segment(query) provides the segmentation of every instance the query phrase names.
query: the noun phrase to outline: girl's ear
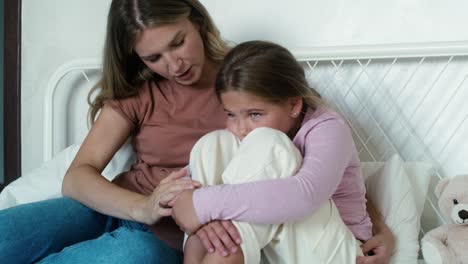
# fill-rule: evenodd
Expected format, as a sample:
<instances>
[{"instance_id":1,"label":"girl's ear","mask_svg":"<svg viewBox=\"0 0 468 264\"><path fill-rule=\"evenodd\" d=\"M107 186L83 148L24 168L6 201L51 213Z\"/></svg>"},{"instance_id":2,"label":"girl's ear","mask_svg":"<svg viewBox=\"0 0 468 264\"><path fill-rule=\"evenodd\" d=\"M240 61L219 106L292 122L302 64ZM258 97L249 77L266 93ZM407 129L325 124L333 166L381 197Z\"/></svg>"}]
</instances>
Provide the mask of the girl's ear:
<instances>
[{"instance_id":1,"label":"girl's ear","mask_svg":"<svg viewBox=\"0 0 468 264\"><path fill-rule=\"evenodd\" d=\"M291 117L294 118L298 117L300 114L302 110L303 106L303 98L301 97L293 97L289 99L289 103L291 111Z\"/></svg>"}]
</instances>

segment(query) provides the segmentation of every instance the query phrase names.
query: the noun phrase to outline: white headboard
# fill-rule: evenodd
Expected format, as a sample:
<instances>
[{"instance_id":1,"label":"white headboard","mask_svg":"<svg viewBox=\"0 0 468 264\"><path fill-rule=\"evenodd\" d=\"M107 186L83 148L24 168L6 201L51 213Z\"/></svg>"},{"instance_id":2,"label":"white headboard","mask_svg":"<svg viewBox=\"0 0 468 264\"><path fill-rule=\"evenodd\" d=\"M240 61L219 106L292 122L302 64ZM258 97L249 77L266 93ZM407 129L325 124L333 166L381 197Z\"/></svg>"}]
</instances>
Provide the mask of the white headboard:
<instances>
[{"instance_id":1,"label":"white headboard","mask_svg":"<svg viewBox=\"0 0 468 264\"><path fill-rule=\"evenodd\" d=\"M297 58L303 62L311 84L339 110L345 115L354 128L357 144L361 146L361 160L384 161L393 153L398 153L406 160L426 160L435 164L439 173L444 176L468 172L468 162L463 162L468 153L468 142L461 137L468 128L468 106L463 101L468 95L468 42L446 42L442 43L431 43L361 46L318 48L296 51Z\"/></svg>"},{"instance_id":2,"label":"white headboard","mask_svg":"<svg viewBox=\"0 0 468 264\"><path fill-rule=\"evenodd\" d=\"M84 138L88 130L87 115L88 108L87 97L88 92L98 80L101 73L101 60L94 58L86 58L84 59L74 60L64 64L57 69L49 79L44 100L44 147L43 160L46 161L50 159L57 153L72 144L81 142Z\"/></svg>"},{"instance_id":3,"label":"white headboard","mask_svg":"<svg viewBox=\"0 0 468 264\"><path fill-rule=\"evenodd\" d=\"M468 173L468 141L462 137L468 133L468 105L464 101L468 96L468 42L447 42L443 43L432 43L314 48L292 51L304 66L310 83L330 102L333 107L343 114L352 126L356 143L362 161L384 161L394 153L398 153L406 161L425 161L433 164L437 170L429 188L432 191L439 178ZM49 159L55 154L69 145L81 142L87 131L87 93L97 80L100 74L100 59L83 59L70 62L58 68L50 79L45 100L44 153L45 160ZM429 217L427 225L422 224L422 231L433 227L442 221L439 216L433 192L429 192L426 202L424 215Z\"/></svg>"},{"instance_id":4,"label":"white headboard","mask_svg":"<svg viewBox=\"0 0 468 264\"><path fill-rule=\"evenodd\" d=\"M399 154L404 161L428 162L434 166L434 174L429 181L429 186L421 222L421 234L444 222L439 212L434 189L440 178L453 176L457 174L468 174L468 143L463 136L468 133L468 105L464 102L468 96L468 42L446 42L444 43L430 43L319 48L296 51L296 56L304 65L310 85L320 92L334 108L341 112L351 125L361 161L385 161L394 154Z\"/></svg>"}]
</instances>

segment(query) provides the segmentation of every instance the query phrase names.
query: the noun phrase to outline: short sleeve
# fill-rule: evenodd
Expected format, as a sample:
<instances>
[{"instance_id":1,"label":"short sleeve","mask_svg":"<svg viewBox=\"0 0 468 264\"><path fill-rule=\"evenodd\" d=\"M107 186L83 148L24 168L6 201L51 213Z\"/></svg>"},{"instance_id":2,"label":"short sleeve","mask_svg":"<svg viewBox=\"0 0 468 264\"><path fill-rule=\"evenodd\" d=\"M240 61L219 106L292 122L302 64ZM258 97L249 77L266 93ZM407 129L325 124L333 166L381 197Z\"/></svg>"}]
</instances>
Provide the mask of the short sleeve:
<instances>
[{"instance_id":1,"label":"short sleeve","mask_svg":"<svg viewBox=\"0 0 468 264\"><path fill-rule=\"evenodd\" d=\"M106 104L110 106L111 108L115 110L128 121L132 123L134 125L138 124L138 109L137 107L138 105L134 103L136 101L134 97L129 97L131 98L119 99L115 99L107 102Z\"/></svg>"},{"instance_id":2,"label":"short sleeve","mask_svg":"<svg viewBox=\"0 0 468 264\"><path fill-rule=\"evenodd\" d=\"M105 103L115 110L128 121L132 123L136 127L140 126L149 108L150 110L152 100L151 95L148 90L149 88L147 84L146 84L139 88L139 92L133 96L120 99L115 99L111 100Z\"/></svg>"}]
</instances>

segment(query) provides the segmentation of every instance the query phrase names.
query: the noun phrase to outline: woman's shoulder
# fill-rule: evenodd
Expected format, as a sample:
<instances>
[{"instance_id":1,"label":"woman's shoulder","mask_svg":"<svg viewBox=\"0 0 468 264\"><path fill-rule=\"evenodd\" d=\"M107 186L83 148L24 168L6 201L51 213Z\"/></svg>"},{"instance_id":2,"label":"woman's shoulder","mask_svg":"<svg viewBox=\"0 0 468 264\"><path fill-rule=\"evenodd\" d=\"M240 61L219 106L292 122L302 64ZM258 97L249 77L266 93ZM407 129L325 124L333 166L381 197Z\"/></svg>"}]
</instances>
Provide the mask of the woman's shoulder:
<instances>
[{"instance_id":1,"label":"woman's shoulder","mask_svg":"<svg viewBox=\"0 0 468 264\"><path fill-rule=\"evenodd\" d=\"M133 122L136 122L141 119L145 112L150 109L154 101L152 97L151 86L152 86L151 82L147 81L136 87L135 93L122 98L116 98L108 101L106 104L113 108L115 110L124 115L125 117Z\"/></svg>"}]
</instances>

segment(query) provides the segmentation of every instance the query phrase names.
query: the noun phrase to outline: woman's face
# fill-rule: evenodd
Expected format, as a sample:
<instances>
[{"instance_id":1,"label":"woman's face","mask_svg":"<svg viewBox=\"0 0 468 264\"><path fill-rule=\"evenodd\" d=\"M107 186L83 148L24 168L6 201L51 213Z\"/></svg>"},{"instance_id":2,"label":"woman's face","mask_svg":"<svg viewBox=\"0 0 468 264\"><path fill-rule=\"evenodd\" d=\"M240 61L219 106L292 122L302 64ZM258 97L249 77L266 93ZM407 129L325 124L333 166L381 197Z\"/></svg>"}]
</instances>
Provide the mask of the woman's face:
<instances>
[{"instance_id":1,"label":"woman's face","mask_svg":"<svg viewBox=\"0 0 468 264\"><path fill-rule=\"evenodd\" d=\"M178 22L146 29L141 32L137 37L134 49L144 63L153 71L166 79L173 80L180 84L187 85L191 85L200 80L205 60L205 55L203 41L197 26L192 23L187 18Z\"/></svg>"}]
</instances>

